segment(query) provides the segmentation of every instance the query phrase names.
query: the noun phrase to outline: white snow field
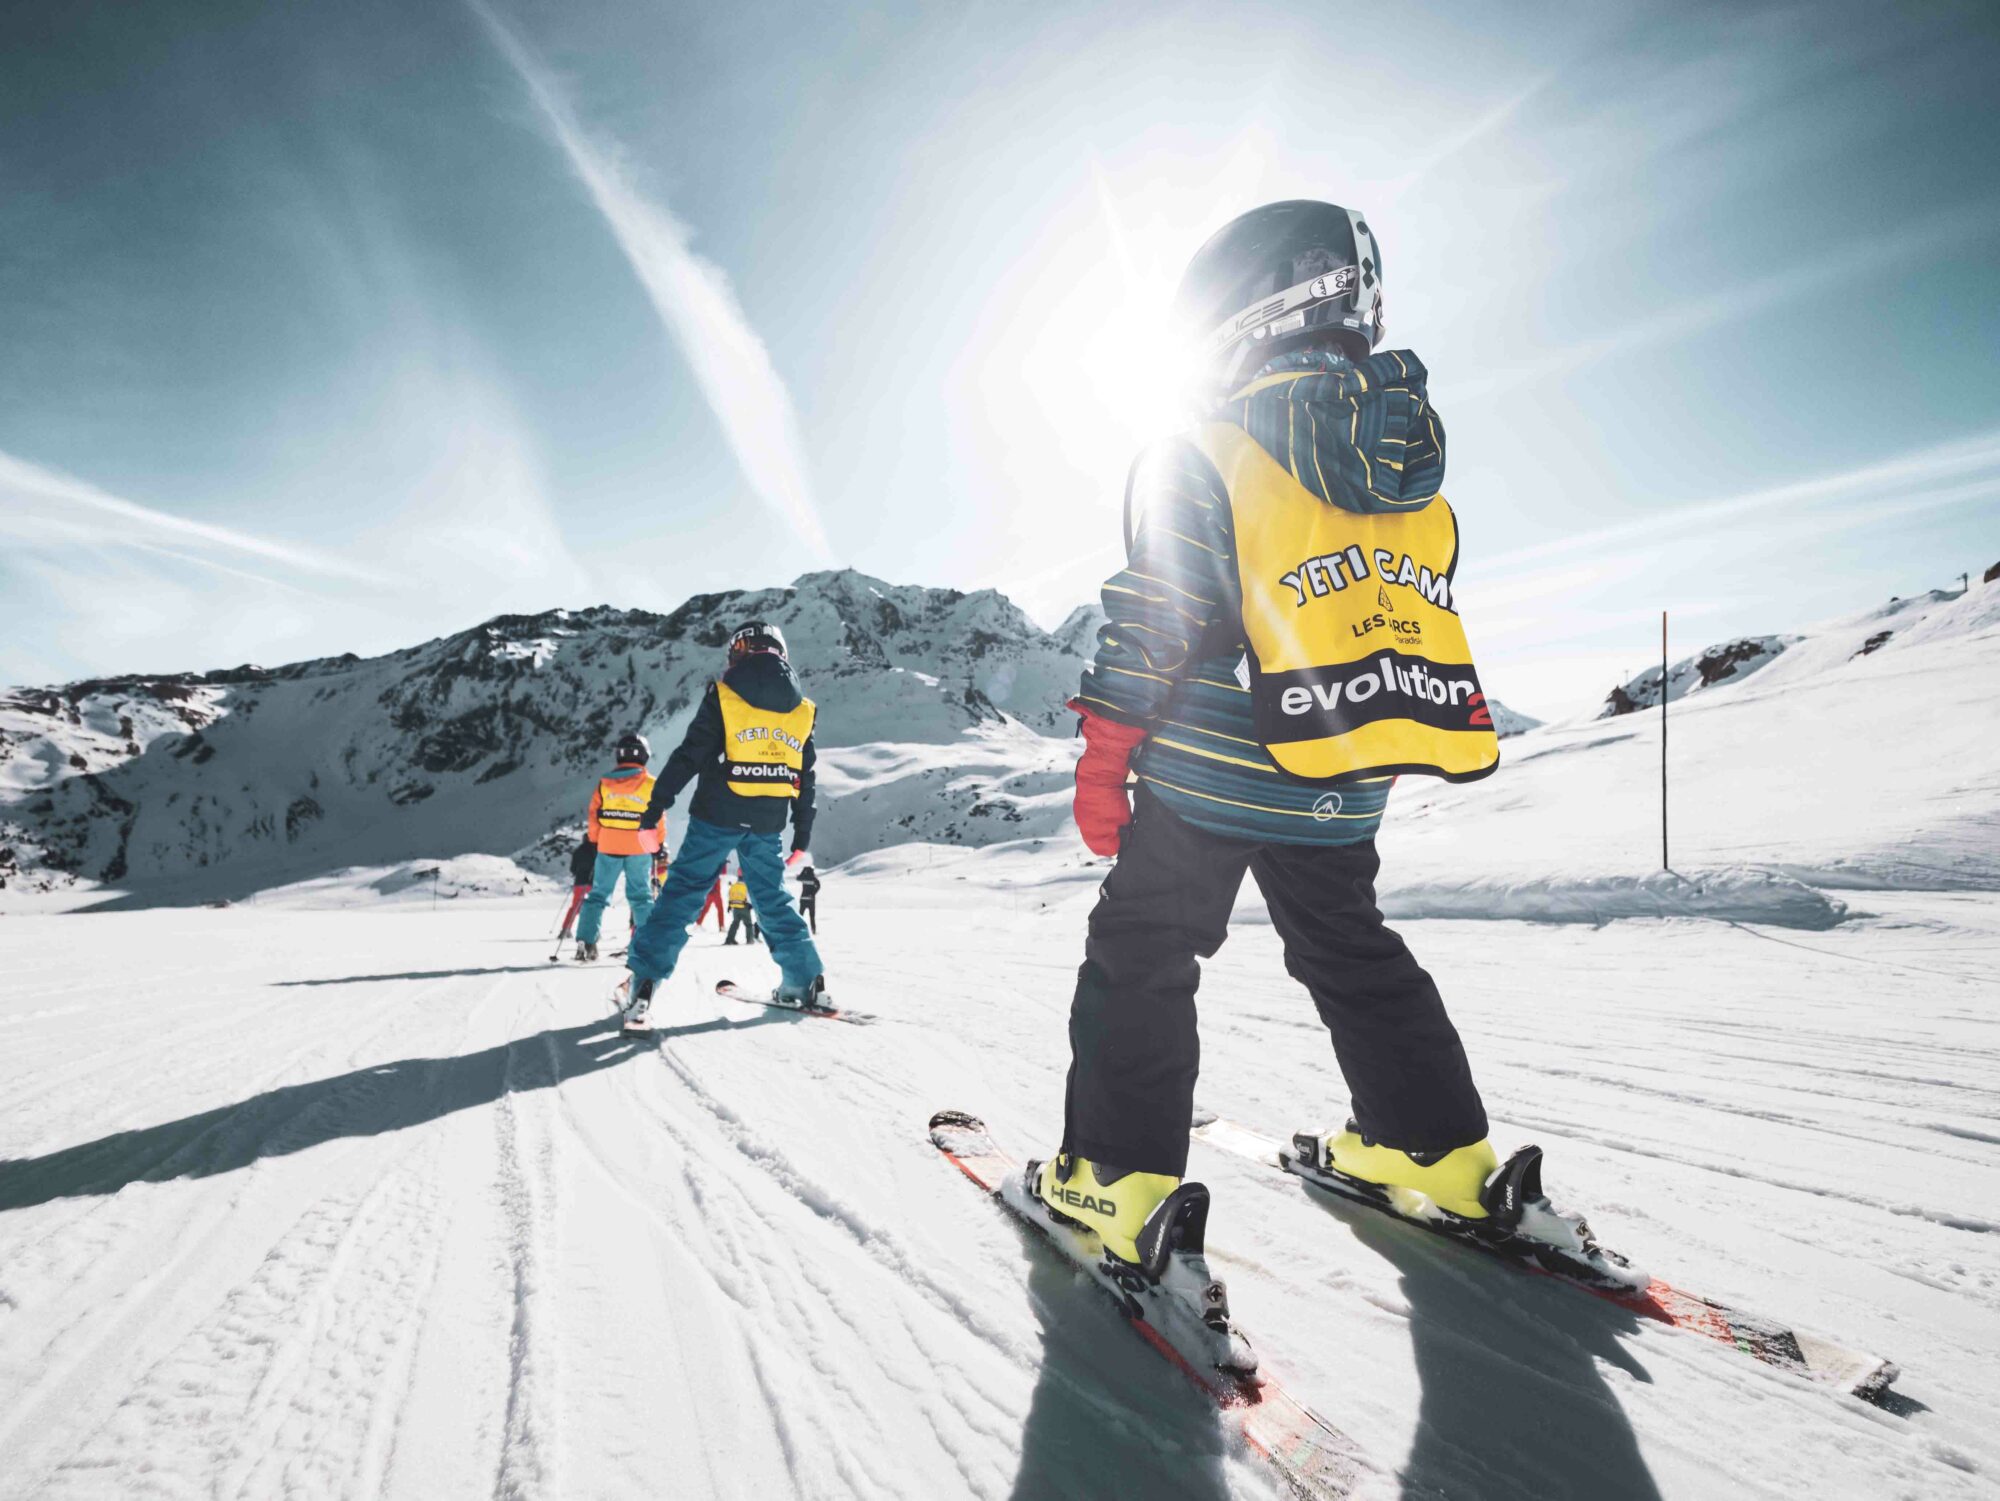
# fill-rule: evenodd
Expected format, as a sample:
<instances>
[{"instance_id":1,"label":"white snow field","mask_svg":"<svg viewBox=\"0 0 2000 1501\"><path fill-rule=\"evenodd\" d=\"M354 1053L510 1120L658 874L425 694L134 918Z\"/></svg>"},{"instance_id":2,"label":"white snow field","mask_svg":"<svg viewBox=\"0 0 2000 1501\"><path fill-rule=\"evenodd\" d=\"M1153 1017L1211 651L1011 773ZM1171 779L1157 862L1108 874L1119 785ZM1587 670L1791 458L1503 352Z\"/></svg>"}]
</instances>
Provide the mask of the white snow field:
<instances>
[{"instance_id":1,"label":"white snow field","mask_svg":"<svg viewBox=\"0 0 2000 1501\"><path fill-rule=\"evenodd\" d=\"M1127 1330L1108 1301L964 1180L926 1140L934 1110L973 1110L1023 1156L1059 1139L1069 997L1100 865L1066 831L1071 742L982 706L1010 684L1038 704L1075 668L1072 641L1029 636L956 663L950 694L874 650L824 673L866 708L823 759L829 816L845 823L821 903L834 997L877 1020L858 1027L718 999L714 982L771 983L769 959L702 934L655 1009L657 1037L624 1042L609 1019L616 968L549 964L559 890L505 855L539 834L590 756L542 753L521 788L463 767L396 837L289 829L281 778L232 791L287 724L187 692L98 731L82 690L17 701L6 733L23 835L0 926L0 1497L1260 1497L1273 1481L1181 1377ZM1505 1150L1539 1140L1551 1190L1612 1245L1678 1285L1900 1363L1894 1399L1876 1407L1506 1267L1197 1143L1190 1170L1215 1191L1208 1253L1271 1374L1369 1453L1371 1498L1954 1498L2000 1494L2000 584L1909 599L1804 633L1724 645L1671 673L1676 868L1657 870L1657 713L1566 722L1509 739L1499 775L1466 788L1406 780L1385 825L1382 900L1445 987ZM1345 1101L1326 1040L1249 886L1232 940L1205 970L1201 1106L1273 1135L1342 1118ZM257 680L271 703L359 703L370 664L328 664ZM604 616L602 657L523 668L590 702L631 621ZM992 602L912 593L897 628L929 652L947 624ZM358 750L349 776L327 742L318 798L365 812L378 767ZM484 639L414 652L410 693L437 678ZM793 602L802 611L862 591L844 575Z\"/></svg>"},{"instance_id":2,"label":"white snow field","mask_svg":"<svg viewBox=\"0 0 2000 1501\"><path fill-rule=\"evenodd\" d=\"M657 1009L657 1039L626 1044L606 1021L615 968L548 964L557 898L430 898L408 881L371 908L290 897L229 908L8 917L0 939L0 1497L1251 1497L1271 1494L1264 1471L1224 1442L1211 1409L1083 1282L967 1184L926 1142L926 1118L941 1105L978 1110L1020 1151L1047 1151L1059 1129L1068 999L1095 872L1072 847L883 851L826 884L823 939L841 1000L880 1019L855 1027L717 999L716 979L769 983L769 959L702 934ZM1209 1253L1270 1370L1374 1456L1371 1497L1975 1497L2000 1487L2000 1069L1999 902L1990 893L1869 894L1870 915L1819 933L1679 918L1593 926L1418 920L1405 929L1452 999L1505 1147L1532 1138L1549 1149L1551 1186L1614 1244L1680 1284L1898 1359L1902 1406L1889 1413L1503 1267L1198 1144L1190 1170L1215 1190ZM1247 926L1206 969L1202 1104L1274 1132L1342 1111L1327 1044L1266 927Z\"/></svg>"}]
</instances>

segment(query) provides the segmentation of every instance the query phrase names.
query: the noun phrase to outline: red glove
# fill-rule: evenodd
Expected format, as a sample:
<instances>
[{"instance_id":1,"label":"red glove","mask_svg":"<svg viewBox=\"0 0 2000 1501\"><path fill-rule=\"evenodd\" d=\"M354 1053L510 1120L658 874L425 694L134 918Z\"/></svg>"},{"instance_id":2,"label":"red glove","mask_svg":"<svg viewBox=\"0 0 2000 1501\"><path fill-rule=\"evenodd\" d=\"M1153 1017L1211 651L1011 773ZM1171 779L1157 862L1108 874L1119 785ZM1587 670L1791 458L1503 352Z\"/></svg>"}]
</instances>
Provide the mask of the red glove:
<instances>
[{"instance_id":1,"label":"red glove","mask_svg":"<svg viewBox=\"0 0 2000 1501\"><path fill-rule=\"evenodd\" d=\"M1068 706L1081 715L1080 731L1087 747L1077 766L1073 813L1087 848L1099 856L1115 856L1119 850L1123 829L1131 822L1132 810L1126 787L1131 756L1147 733L1144 729L1106 719L1073 702Z\"/></svg>"}]
</instances>

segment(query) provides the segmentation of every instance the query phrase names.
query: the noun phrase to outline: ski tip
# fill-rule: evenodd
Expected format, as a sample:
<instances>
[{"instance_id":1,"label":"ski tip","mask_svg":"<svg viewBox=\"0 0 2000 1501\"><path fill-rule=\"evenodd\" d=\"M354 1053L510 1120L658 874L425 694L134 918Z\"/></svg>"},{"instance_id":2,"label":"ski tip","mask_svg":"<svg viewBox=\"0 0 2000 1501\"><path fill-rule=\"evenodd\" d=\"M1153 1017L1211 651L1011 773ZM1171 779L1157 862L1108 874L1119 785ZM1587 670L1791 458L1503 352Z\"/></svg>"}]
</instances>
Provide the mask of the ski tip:
<instances>
[{"instance_id":1,"label":"ski tip","mask_svg":"<svg viewBox=\"0 0 2000 1501\"><path fill-rule=\"evenodd\" d=\"M934 1137L941 1132L984 1132L986 1128L984 1122L970 1113L948 1109L936 1112L929 1120L929 1129Z\"/></svg>"},{"instance_id":2,"label":"ski tip","mask_svg":"<svg viewBox=\"0 0 2000 1501\"><path fill-rule=\"evenodd\" d=\"M716 994L725 996L733 993L737 988L734 982L730 980L723 980L717 982L714 988Z\"/></svg>"}]
</instances>

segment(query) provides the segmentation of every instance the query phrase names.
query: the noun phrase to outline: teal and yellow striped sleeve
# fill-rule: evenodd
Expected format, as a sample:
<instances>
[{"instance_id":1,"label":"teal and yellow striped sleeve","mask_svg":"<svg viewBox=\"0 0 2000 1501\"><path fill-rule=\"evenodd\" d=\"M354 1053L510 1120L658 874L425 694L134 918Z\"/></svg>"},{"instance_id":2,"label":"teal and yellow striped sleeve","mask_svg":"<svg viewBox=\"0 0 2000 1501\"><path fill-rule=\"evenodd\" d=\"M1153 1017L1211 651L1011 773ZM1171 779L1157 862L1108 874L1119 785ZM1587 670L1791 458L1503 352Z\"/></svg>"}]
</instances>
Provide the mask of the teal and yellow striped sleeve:
<instances>
[{"instance_id":1,"label":"teal and yellow striped sleeve","mask_svg":"<svg viewBox=\"0 0 2000 1501\"><path fill-rule=\"evenodd\" d=\"M1187 442L1170 442L1151 449L1135 467L1128 499L1128 560L1126 566L1104 584L1101 599L1107 622L1100 630L1096 656L1083 675L1077 701L1094 712L1126 724L1150 726L1161 713L1208 630L1222 614L1234 611L1235 581L1226 492L1212 465Z\"/></svg>"}]
</instances>

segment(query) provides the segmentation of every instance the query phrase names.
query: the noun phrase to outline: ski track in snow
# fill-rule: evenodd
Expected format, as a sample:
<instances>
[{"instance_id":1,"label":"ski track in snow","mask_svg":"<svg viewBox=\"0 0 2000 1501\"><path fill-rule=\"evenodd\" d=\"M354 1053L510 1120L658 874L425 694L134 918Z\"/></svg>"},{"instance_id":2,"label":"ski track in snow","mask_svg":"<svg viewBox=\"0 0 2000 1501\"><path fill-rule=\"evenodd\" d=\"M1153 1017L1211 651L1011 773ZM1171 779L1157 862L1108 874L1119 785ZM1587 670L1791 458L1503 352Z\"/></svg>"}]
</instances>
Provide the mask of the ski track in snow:
<instances>
[{"instance_id":1,"label":"ski track in snow","mask_svg":"<svg viewBox=\"0 0 2000 1501\"><path fill-rule=\"evenodd\" d=\"M187 911L6 919L0 938L0 1497L1096 1497L1114 1472L1138 1495L1267 1498L1272 1486L1179 1378L1124 1330L1107 1302L941 1163L923 1128L938 1106L974 1108L1024 1154L1055 1145L1087 885L1017 894L882 857L870 879L843 879L825 915L836 995L886 1022L853 1029L715 998L716 980L767 983L769 958L698 937L644 1041L619 1037L606 999L616 967L533 966L545 902L465 901L444 909ZM1899 1360L1907 1411L1895 1416L1501 1267L1198 1144L1189 1169L1215 1190L1210 1255L1268 1365L1378 1463L1366 1496L1969 1497L1994 1494L2000 1317L2000 1074L1988 1033L2000 898L1869 893L1875 913L1801 943L1760 929L1674 919L1577 930L1484 921L1402 925L1451 998L1504 1148L1532 1135L1550 1151L1550 1185L1616 1246L1680 1284ZM1202 1104L1274 1133L1338 1118L1345 1103L1322 1031L1267 929L1249 927L1204 967ZM130 954L158 955L135 986Z\"/></svg>"}]
</instances>

